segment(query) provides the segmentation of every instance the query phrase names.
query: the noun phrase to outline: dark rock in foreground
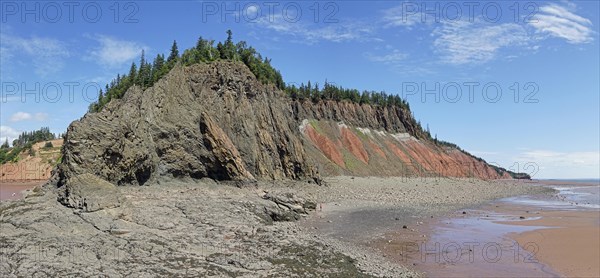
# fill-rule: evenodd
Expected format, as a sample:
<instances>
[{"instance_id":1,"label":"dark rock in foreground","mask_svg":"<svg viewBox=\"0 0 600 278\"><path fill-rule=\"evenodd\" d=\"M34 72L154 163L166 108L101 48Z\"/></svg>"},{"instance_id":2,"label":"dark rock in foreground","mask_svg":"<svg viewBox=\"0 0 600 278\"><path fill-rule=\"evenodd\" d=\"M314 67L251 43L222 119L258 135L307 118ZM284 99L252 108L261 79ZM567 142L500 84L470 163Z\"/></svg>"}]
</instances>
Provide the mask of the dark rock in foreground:
<instances>
[{"instance_id":1,"label":"dark rock in foreground","mask_svg":"<svg viewBox=\"0 0 600 278\"><path fill-rule=\"evenodd\" d=\"M239 188L209 181L184 183L174 182L159 186L139 187L125 186L109 189L118 191L127 199L118 206L107 206L106 199L94 199L94 206L90 207L90 198L79 200L80 192L86 192L91 196L108 182L99 181L99 186L89 184L95 179L86 174L72 179L81 181L77 185L67 184L68 193L58 197L55 190L37 190L23 200L0 204L0 277L94 277L99 275L105 277L338 277L374 277L359 268L355 259L319 241L294 222L278 222L298 219L307 215L314 207L315 201L269 187L266 196L263 190L251 187ZM397 265L394 273L413 273ZM67 207L56 201L57 197L76 209Z\"/></svg>"},{"instance_id":2,"label":"dark rock in foreground","mask_svg":"<svg viewBox=\"0 0 600 278\"><path fill-rule=\"evenodd\" d=\"M68 207L79 209L85 212L92 212L108 208L115 208L120 206L124 200L124 198L117 188L112 184L94 175L88 173L79 175L72 178L60 189L58 197L59 202Z\"/></svg>"}]
</instances>

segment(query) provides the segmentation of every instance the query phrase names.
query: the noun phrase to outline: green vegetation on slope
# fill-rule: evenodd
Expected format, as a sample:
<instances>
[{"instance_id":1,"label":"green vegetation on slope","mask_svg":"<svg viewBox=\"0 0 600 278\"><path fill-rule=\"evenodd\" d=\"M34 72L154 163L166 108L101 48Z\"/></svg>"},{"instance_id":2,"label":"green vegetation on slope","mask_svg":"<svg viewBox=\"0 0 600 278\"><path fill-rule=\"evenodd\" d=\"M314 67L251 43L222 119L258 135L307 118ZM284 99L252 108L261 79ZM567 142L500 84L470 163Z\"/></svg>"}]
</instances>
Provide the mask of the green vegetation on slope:
<instances>
[{"instance_id":1,"label":"green vegetation on slope","mask_svg":"<svg viewBox=\"0 0 600 278\"><path fill-rule=\"evenodd\" d=\"M224 43L220 42L215 46L215 40L206 40L201 37L199 38L195 47L185 50L180 57L177 44L174 40L169 57L165 60L165 55L158 54L151 64L146 60L144 51L142 51L139 66L132 62L129 73L124 75L119 75L106 86L104 91L100 91L99 98L97 102L90 104L89 111L94 112L101 111L104 106L114 98L122 98L126 91L131 87L135 85L142 87L144 89L150 87L162 77L168 73L176 64L181 64L187 66L202 63L209 63L219 60L230 60L243 62L253 73L260 82L273 84L280 89L286 88L281 74L271 66L269 58L263 58L253 47L248 47L246 42L242 41L234 44L231 31L227 31L227 38Z\"/></svg>"},{"instance_id":2,"label":"green vegetation on slope","mask_svg":"<svg viewBox=\"0 0 600 278\"><path fill-rule=\"evenodd\" d=\"M23 148L18 147L15 147L11 148L1 148L0 151L0 164L4 164L8 162L18 162L19 157L17 156L21 153L22 149Z\"/></svg>"},{"instance_id":3,"label":"green vegetation on slope","mask_svg":"<svg viewBox=\"0 0 600 278\"><path fill-rule=\"evenodd\" d=\"M49 127L43 127L38 130L27 132L23 132L17 139L13 140L12 145L12 149L9 144L7 139L0 147L0 164L4 164L8 162L18 162L19 154L23 151L27 150L31 155L35 154L32 148L33 144L40 142L45 141L53 140L57 138L56 135L50 132Z\"/></svg>"}]
</instances>

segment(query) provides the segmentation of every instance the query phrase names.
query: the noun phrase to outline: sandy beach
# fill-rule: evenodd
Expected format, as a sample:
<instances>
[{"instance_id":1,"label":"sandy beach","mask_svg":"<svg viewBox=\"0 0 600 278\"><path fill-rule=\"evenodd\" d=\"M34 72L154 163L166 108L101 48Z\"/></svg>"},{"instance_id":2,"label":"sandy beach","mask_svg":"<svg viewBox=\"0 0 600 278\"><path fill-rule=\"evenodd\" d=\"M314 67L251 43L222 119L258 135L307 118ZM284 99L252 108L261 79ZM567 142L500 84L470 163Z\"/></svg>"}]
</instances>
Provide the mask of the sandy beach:
<instances>
[{"instance_id":1,"label":"sandy beach","mask_svg":"<svg viewBox=\"0 0 600 278\"><path fill-rule=\"evenodd\" d=\"M522 246L531 246L536 260L547 265L565 277L600 277L600 211L597 200L600 193L600 187L595 183L548 181L543 183L562 190L550 200L541 203L539 199L534 199L534 205L526 206L516 206L509 201L502 203L496 210L519 218L519 220L497 222L502 224L534 227L543 227L530 231L508 234L510 238L515 240Z\"/></svg>"},{"instance_id":2,"label":"sandy beach","mask_svg":"<svg viewBox=\"0 0 600 278\"><path fill-rule=\"evenodd\" d=\"M535 256L539 261L548 265L560 273L567 277L600 277L600 263L598 259L600 258L600 227L597 225L600 218L600 212L576 212L555 211L551 212L540 212L541 219L519 222L518 225L527 225L553 227L552 228L540 229L533 231L510 235L510 237L516 240L521 246L525 246L529 243L535 243L538 249Z\"/></svg>"},{"instance_id":3,"label":"sandy beach","mask_svg":"<svg viewBox=\"0 0 600 278\"><path fill-rule=\"evenodd\" d=\"M410 265L430 277L600 277L600 212L597 208L597 199L600 189L596 184L567 183L563 184L553 182L542 185L558 189L557 194L527 195L507 198L456 212L452 216L426 220L415 229L401 229L387 234L373 243L376 247L395 260Z\"/></svg>"},{"instance_id":4,"label":"sandy beach","mask_svg":"<svg viewBox=\"0 0 600 278\"><path fill-rule=\"evenodd\" d=\"M559 193L554 198L572 206L571 207L557 206L553 203L545 206L538 206L536 211L531 211L531 207L502 207L511 214L525 213L530 215L531 213L538 214L538 218L510 222L511 225L536 226L548 227L522 233L514 233L509 236L523 245L529 242L535 242L540 246L536 256L540 261L546 263L567 276L572 277L600 277L600 208L598 200L600 199L600 187L597 183L581 182L568 183L557 181L545 181L546 184L552 185L558 188L566 189L567 195Z\"/></svg>"}]
</instances>

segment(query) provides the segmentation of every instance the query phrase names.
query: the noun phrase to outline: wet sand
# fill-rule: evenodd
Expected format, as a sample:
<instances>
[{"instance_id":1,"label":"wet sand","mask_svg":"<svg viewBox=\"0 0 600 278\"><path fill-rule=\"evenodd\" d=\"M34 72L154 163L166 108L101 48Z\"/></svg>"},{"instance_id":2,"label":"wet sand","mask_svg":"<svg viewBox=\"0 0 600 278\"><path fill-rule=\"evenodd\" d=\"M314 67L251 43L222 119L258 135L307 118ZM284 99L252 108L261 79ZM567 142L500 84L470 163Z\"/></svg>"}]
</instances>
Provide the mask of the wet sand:
<instances>
[{"instance_id":1,"label":"wet sand","mask_svg":"<svg viewBox=\"0 0 600 278\"><path fill-rule=\"evenodd\" d=\"M592 184L571 183L565 184L553 182L541 185L559 190L558 194L522 196L506 198L465 210L460 210L449 216L422 220L413 225L387 233L373 241L371 245L382 252L387 258L400 264L409 266L423 273L428 277L600 277L600 211L598 204L599 186Z\"/></svg>"},{"instance_id":2,"label":"wet sand","mask_svg":"<svg viewBox=\"0 0 600 278\"><path fill-rule=\"evenodd\" d=\"M600 277L600 211L539 211L540 219L536 219L509 223L513 225L552 227L508 235L523 247L534 242L538 250L534 256L541 262L548 265L566 277Z\"/></svg>"},{"instance_id":3,"label":"wet sand","mask_svg":"<svg viewBox=\"0 0 600 278\"><path fill-rule=\"evenodd\" d=\"M13 200L21 198L22 196L21 192L28 189L31 189L46 182L45 180L37 181L11 182L0 182L0 200Z\"/></svg>"},{"instance_id":4,"label":"wet sand","mask_svg":"<svg viewBox=\"0 0 600 278\"><path fill-rule=\"evenodd\" d=\"M494 203L494 205L486 205L473 209L462 210L449 217L426 220L417 226L390 233L374 243L391 259L401 264L410 266L423 273L427 277L557 277L562 275L543 262L539 261L532 255L530 245L523 245L507 236L510 232L519 231L532 231L542 226L516 226L497 222L498 219L513 219L520 220L518 214L512 215L505 213L501 213L503 205Z\"/></svg>"},{"instance_id":5,"label":"wet sand","mask_svg":"<svg viewBox=\"0 0 600 278\"><path fill-rule=\"evenodd\" d=\"M435 262L436 256L441 260L452 261L450 254L439 252L426 255L424 264L419 249L422 243L427 243L434 232L439 230L443 219L455 217L463 217L461 208L475 207L487 205L494 200L511 196L527 194L544 194L550 196L553 191L542 186L530 186L520 181L484 181L453 179L416 179L412 180L367 178L345 179L337 178L341 181L326 189L330 192L316 195L316 200L324 207L302 223L305 228L329 245L339 247L351 253L362 254L365 249L377 255L372 257L382 257L386 262L414 269L418 272L429 276L446 277L453 275L460 277L469 276L470 268L457 269L446 263L442 265ZM472 272L474 277L491 276L499 277L498 273L509 266L514 269L513 264L488 263L496 267L492 272L488 269L478 272ZM440 243L460 240L460 244L471 242L471 238L457 239L456 230L448 230L449 239L435 239ZM534 267L543 268L539 265L521 264L524 270L520 273L531 274L538 273ZM496 242L496 239L487 239L480 237L481 246L477 247L477 261L483 260L480 249L488 242ZM431 274L428 265L440 265L438 274ZM469 259L468 248L459 252L464 261ZM553 276L542 271L538 277ZM502 258L508 262L513 257L506 255ZM429 250L435 245L426 245ZM440 251L444 250L444 245L440 245ZM513 276L512 272L502 276ZM531 278L537 275L523 275ZM511 246L516 243L509 239ZM466 229L477 231L474 227ZM473 215L470 211L466 216ZM361 252L353 251L360 248ZM523 258L525 254L518 254Z\"/></svg>"}]
</instances>

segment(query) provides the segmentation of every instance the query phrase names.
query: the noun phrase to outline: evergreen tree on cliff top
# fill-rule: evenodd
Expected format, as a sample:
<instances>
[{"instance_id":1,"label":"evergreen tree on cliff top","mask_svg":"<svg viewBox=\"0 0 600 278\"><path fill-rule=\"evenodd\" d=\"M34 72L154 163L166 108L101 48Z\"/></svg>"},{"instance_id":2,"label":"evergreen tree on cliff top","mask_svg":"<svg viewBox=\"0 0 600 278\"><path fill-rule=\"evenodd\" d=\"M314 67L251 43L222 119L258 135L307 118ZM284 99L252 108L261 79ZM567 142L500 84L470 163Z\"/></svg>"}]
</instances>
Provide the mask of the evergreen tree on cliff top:
<instances>
[{"instance_id":1,"label":"evergreen tree on cliff top","mask_svg":"<svg viewBox=\"0 0 600 278\"><path fill-rule=\"evenodd\" d=\"M172 45L170 54L167 59L167 64L172 65L174 65L177 61L179 58L179 53L176 41L174 40Z\"/></svg>"}]
</instances>

